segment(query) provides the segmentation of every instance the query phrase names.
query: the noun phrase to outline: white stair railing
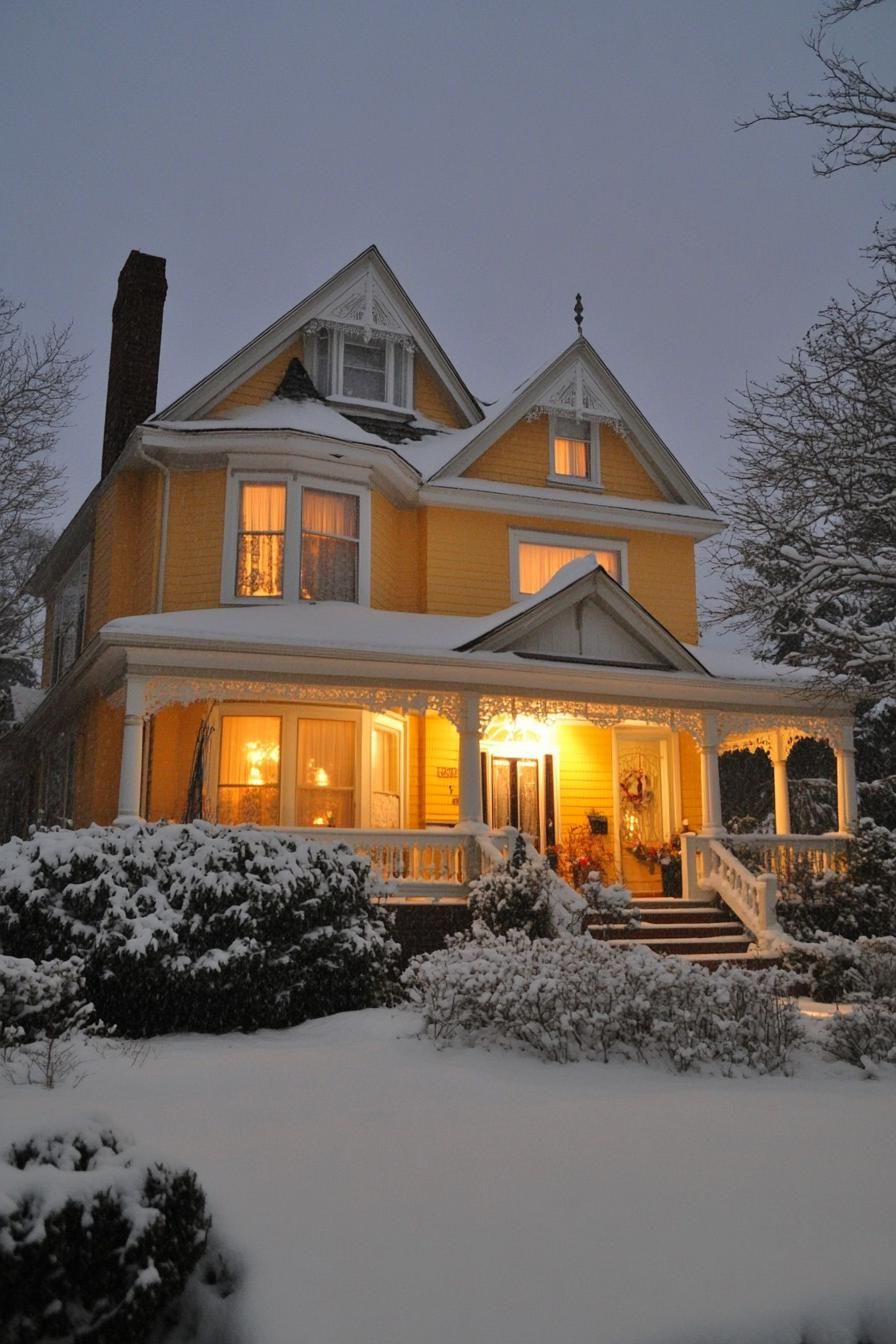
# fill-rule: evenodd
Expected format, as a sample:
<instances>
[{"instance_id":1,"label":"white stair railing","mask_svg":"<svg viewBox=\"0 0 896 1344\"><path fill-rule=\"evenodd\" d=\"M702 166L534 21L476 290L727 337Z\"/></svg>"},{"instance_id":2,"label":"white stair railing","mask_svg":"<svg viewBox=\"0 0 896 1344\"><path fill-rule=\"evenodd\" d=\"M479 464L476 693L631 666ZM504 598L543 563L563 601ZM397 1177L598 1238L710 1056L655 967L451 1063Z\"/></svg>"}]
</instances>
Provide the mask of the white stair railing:
<instances>
[{"instance_id":1,"label":"white stair railing","mask_svg":"<svg viewBox=\"0 0 896 1344\"><path fill-rule=\"evenodd\" d=\"M783 949L792 942L777 921L778 880L774 873L754 874L718 839L687 833L682 836L683 856L683 893L686 900L694 901L710 890L719 896L753 936L761 950Z\"/></svg>"}]
</instances>

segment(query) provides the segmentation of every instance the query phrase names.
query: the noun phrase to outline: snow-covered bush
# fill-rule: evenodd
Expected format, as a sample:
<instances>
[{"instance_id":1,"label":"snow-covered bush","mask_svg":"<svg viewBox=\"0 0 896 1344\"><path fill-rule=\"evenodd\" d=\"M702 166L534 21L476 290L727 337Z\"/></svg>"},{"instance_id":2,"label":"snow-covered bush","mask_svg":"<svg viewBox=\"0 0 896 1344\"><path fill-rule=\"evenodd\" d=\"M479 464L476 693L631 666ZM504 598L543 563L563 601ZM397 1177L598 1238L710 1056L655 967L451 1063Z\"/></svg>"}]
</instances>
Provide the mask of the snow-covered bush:
<instances>
[{"instance_id":1,"label":"snow-covered bush","mask_svg":"<svg viewBox=\"0 0 896 1344\"><path fill-rule=\"evenodd\" d=\"M803 941L813 941L826 933L848 938L896 936L896 833L863 818L855 838L848 843L846 862L842 871L827 871L819 875L807 869L795 871L783 889L778 904L778 918L786 932Z\"/></svg>"},{"instance_id":2,"label":"snow-covered bush","mask_svg":"<svg viewBox=\"0 0 896 1344\"><path fill-rule=\"evenodd\" d=\"M860 1066L867 1060L877 1062L896 1062L896 998L891 997L858 1004L845 1013L838 1012L827 1024L822 1039L825 1049L836 1058Z\"/></svg>"},{"instance_id":3,"label":"snow-covered bush","mask_svg":"<svg viewBox=\"0 0 896 1344\"><path fill-rule=\"evenodd\" d=\"M743 1068L770 1071L785 1068L801 1033L798 1011L783 993L784 980L774 971L755 972L731 968L712 973L691 962L657 956L645 948L611 949L587 936L553 940L531 939L519 929L498 937L480 928L471 939L451 939L445 949L413 961L403 977L410 997L422 1010L425 1029L434 1040L522 1047L549 1060L608 1059L612 1055L666 1058L678 1072L706 1062L717 1061L724 1072Z\"/></svg>"},{"instance_id":4,"label":"snow-covered bush","mask_svg":"<svg viewBox=\"0 0 896 1344\"><path fill-rule=\"evenodd\" d=\"M580 889L580 893L588 905L588 924L597 930L600 937L609 938L614 926L629 929L638 928L641 922L641 911L633 904L630 890L618 883L605 885L596 873L592 873Z\"/></svg>"},{"instance_id":5,"label":"snow-covered bush","mask_svg":"<svg viewBox=\"0 0 896 1344\"><path fill-rule=\"evenodd\" d=\"M800 945L785 958L785 966L804 981L808 995L820 1002L843 1002L896 997L896 938L859 939L855 941L829 935L815 943Z\"/></svg>"},{"instance_id":6,"label":"snow-covered bush","mask_svg":"<svg viewBox=\"0 0 896 1344\"><path fill-rule=\"evenodd\" d=\"M518 835L509 858L495 863L491 870L470 883L469 907L473 920L479 922L492 933L499 935L515 930L521 931L531 938L550 938L556 933L552 910L551 891L555 878L545 858L529 856L524 836Z\"/></svg>"},{"instance_id":7,"label":"snow-covered bush","mask_svg":"<svg viewBox=\"0 0 896 1344\"><path fill-rule=\"evenodd\" d=\"M376 889L368 860L341 845L329 846L247 827L221 828L199 822L189 825L159 825L44 832L0 846L0 949L21 957L70 956L74 947L83 958L86 994L103 1020L126 1035L141 1036L183 1030L222 1031L291 1026L307 1018L380 1003L393 974L397 949L388 936L387 915L370 900Z\"/></svg>"},{"instance_id":8,"label":"snow-covered bush","mask_svg":"<svg viewBox=\"0 0 896 1344\"><path fill-rule=\"evenodd\" d=\"M66 961L48 961L38 964L27 958L14 958L0 954L0 1070L15 1082L39 1082L50 1088L77 1069L81 1060L77 1037L99 1030L92 1004L87 1001L81 958L74 957Z\"/></svg>"},{"instance_id":9,"label":"snow-covered bush","mask_svg":"<svg viewBox=\"0 0 896 1344\"><path fill-rule=\"evenodd\" d=\"M139 1344L152 1336L164 1312L177 1300L205 1247L209 1226L204 1195L192 1170L176 1171L142 1159L132 1143L96 1125L78 1131L38 1136L10 1150L0 1171L0 1279L3 1284L0 1344L35 1344L39 1341L88 1339L95 1344Z\"/></svg>"}]
</instances>

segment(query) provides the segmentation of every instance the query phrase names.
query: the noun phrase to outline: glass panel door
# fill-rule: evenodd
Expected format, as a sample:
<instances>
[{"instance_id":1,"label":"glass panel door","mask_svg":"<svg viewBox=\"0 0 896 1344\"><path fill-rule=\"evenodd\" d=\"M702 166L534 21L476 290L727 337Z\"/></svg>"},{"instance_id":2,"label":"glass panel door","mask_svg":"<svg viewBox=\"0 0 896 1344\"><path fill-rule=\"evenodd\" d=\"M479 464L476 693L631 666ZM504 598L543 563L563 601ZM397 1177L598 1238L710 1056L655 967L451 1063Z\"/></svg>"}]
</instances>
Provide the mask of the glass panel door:
<instances>
[{"instance_id":1,"label":"glass panel door","mask_svg":"<svg viewBox=\"0 0 896 1344\"><path fill-rule=\"evenodd\" d=\"M517 785L517 820L514 824L522 831L532 836L537 846L540 839L540 825L538 775L538 761L534 759L520 759L516 761Z\"/></svg>"},{"instance_id":2,"label":"glass panel door","mask_svg":"<svg viewBox=\"0 0 896 1344\"><path fill-rule=\"evenodd\" d=\"M371 738L371 818L373 826L379 828L400 828L400 735L397 730L374 725Z\"/></svg>"},{"instance_id":3,"label":"glass panel door","mask_svg":"<svg viewBox=\"0 0 896 1344\"><path fill-rule=\"evenodd\" d=\"M539 781L539 760L535 758L520 758L491 756L491 772L490 825L497 830L510 825L530 835L537 846L541 844L541 815Z\"/></svg>"}]
</instances>

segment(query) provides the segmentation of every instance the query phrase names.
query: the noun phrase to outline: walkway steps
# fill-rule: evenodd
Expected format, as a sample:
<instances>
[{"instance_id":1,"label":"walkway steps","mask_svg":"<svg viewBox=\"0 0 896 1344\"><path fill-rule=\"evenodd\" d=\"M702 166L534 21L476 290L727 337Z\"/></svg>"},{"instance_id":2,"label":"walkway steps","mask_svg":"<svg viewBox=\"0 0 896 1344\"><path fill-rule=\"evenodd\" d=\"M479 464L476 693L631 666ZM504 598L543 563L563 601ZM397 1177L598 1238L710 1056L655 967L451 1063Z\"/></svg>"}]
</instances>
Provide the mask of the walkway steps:
<instances>
[{"instance_id":1,"label":"walkway steps","mask_svg":"<svg viewBox=\"0 0 896 1344\"><path fill-rule=\"evenodd\" d=\"M752 938L729 909L720 903L692 903L656 895L638 895L632 903L641 913L641 922L638 926L613 925L602 927L589 926L592 936L614 947L643 946L659 954L683 957L712 969L721 965L738 964L759 969L776 964L776 957L757 954Z\"/></svg>"}]
</instances>

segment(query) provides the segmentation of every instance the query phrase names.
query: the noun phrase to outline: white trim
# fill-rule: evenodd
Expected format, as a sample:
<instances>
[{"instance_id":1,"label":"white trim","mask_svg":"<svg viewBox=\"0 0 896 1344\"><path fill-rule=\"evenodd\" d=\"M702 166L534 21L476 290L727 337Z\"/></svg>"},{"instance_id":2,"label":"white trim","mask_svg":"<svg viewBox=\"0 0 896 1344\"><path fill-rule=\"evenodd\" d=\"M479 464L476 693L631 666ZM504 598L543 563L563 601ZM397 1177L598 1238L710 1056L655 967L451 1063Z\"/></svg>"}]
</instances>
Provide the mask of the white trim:
<instances>
[{"instance_id":1,"label":"white trim","mask_svg":"<svg viewBox=\"0 0 896 1344\"><path fill-rule=\"evenodd\" d=\"M571 423L577 423L573 416L553 413L548 417L549 451L549 466L548 481L578 489L601 489L601 463L600 422L594 419L587 419L582 422L587 427L588 455L589 473L584 477L571 476L557 471L555 463L555 446L557 438L570 437L562 431Z\"/></svg>"},{"instance_id":2,"label":"white trim","mask_svg":"<svg viewBox=\"0 0 896 1344\"><path fill-rule=\"evenodd\" d=\"M301 497L304 487L351 495L359 500L358 574L357 602L344 605L370 607L371 523L370 490L363 485L284 470L238 468L228 473L225 503L225 525L221 575L220 600L222 606L296 605L303 600L298 596L301 558ZM244 482L286 485L287 494L284 551L283 597L247 597L236 594L237 546L241 487Z\"/></svg>"},{"instance_id":3,"label":"white trim","mask_svg":"<svg viewBox=\"0 0 896 1344\"><path fill-rule=\"evenodd\" d=\"M626 539L597 537L539 530L508 528L511 597L515 602L534 595L520 591L519 580L520 565L519 548L521 543L549 546L557 545L588 550L607 550L617 552L620 557L620 572L618 581L621 587L628 590L629 579L628 566L628 543Z\"/></svg>"}]
</instances>

